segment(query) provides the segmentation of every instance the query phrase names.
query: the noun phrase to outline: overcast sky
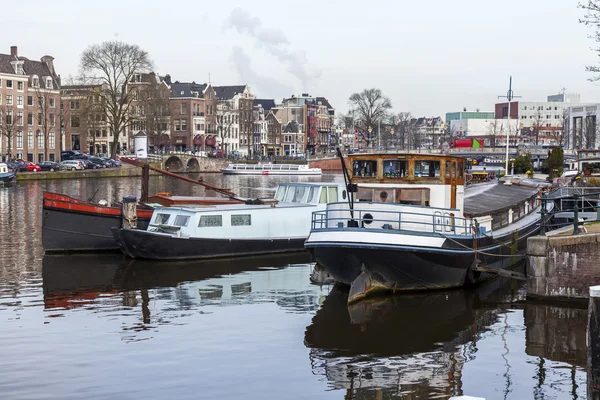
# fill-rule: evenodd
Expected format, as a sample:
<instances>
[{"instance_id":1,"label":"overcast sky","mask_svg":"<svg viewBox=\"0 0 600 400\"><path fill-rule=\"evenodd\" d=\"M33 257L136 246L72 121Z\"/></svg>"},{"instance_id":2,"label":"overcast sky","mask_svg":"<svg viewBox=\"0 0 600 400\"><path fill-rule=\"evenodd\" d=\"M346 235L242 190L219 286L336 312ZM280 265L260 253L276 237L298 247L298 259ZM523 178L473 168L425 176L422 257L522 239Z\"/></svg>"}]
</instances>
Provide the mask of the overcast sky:
<instances>
[{"instance_id":1,"label":"overcast sky","mask_svg":"<svg viewBox=\"0 0 600 400\"><path fill-rule=\"evenodd\" d=\"M114 39L136 44L149 52L160 74L170 74L174 80L206 82L210 76L214 85L249 84L258 97L281 98L304 92L327 97L336 109L346 113L350 94L368 87L379 87L391 100L395 111L410 111L416 116L439 115L462 108L492 110L498 96L507 92L509 75L513 75L513 89L525 101L543 101L548 94L558 93L562 87L581 94L583 100L600 102L600 87L587 81L586 65L600 63L595 53L589 49L595 44L586 36L592 31L577 22L583 13L577 6L577 0L506 0L499 2L476 0L369 0L302 0L204 1L106 0L99 2L61 0L12 2L4 15L0 52L9 53L10 45L18 45L20 55L37 59L46 54L54 55L57 71L63 78L77 74L80 53L86 46Z\"/></svg>"}]
</instances>

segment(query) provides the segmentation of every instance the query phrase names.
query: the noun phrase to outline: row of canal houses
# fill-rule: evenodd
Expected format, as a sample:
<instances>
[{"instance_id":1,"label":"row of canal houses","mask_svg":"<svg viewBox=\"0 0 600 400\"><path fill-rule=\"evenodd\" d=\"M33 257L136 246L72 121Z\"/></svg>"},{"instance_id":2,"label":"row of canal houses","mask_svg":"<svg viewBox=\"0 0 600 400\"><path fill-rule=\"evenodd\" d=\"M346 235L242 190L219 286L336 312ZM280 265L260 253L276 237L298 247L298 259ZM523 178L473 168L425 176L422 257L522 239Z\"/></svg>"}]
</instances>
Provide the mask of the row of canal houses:
<instances>
[{"instance_id":1,"label":"row of canal houses","mask_svg":"<svg viewBox=\"0 0 600 400\"><path fill-rule=\"evenodd\" d=\"M154 73L136 74L127 89L135 95L130 107L131 122L122 137L119 148L122 152L128 152L136 134L143 131L148 137L149 151L158 153L177 151L207 154L215 150L221 150L223 154L274 156L286 155L295 156L325 152L328 145L333 146L334 110L325 97L316 97L305 94L284 99L278 103L273 99L259 99L248 85L218 86L207 83L173 81L170 75L161 75ZM102 111L101 88L87 85L72 85L61 87L65 118L65 147L92 153L109 153L113 138Z\"/></svg>"},{"instance_id":2,"label":"row of canal houses","mask_svg":"<svg viewBox=\"0 0 600 400\"><path fill-rule=\"evenodd\" d=\"M218 86L210 83L180 82L153 72L135 75L126 89L135 95L127 113L130 121L124 131L118 134L118 153L130 153L133 149L133 137L141 131L148 135L150 151L159 152L179 151L208 153L214 150L242 155L300 155L325 152L327 147L334 146L334 109L326 98L304 94L279 100L258 98L248 85ZM109 155L114 138L103 107L103 87L95 85L62 84L60 75L55 69L53 56L45 55L38 61L19 54L17 46L11 46L9 54L0 54L0 160L20 158L35 162L60 160L61 151L70 150Z\"/></svg>"}]
</instances>

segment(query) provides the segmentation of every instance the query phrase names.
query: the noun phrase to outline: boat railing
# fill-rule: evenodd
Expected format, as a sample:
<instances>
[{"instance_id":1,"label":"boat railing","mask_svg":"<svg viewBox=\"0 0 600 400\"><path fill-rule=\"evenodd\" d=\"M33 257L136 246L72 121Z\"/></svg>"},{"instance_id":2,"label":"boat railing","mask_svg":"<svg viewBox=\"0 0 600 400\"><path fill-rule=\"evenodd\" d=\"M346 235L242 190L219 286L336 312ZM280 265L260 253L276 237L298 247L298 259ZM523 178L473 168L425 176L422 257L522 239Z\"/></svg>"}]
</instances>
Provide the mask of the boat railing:
<instances>
[{"instance_id":1,"label":"boat railing","mask_svg":"<svg viewBox=\"0 0 600 400\"><path fill-rule=\"evenodd\" d=\"M329 207L325 210L317 211L312 213L311 231L338 229L359 229L371 231L402 232L410 231L437 234L463 235L472 234L474 222L471 218L459 217L450 212L442 210L437 210L430 213L424 213L401 211L362 209L354 209L352 219L349 208L341 207L337 208ZM357 228L348 222L353 220L359 224Z\"/></svg>"},{"instance_id":2,"label":"boat railing","mask_svg":"<svg viewBox=\"0 0 600 400\"><path fill-rule=\"evenodd\" d=\"M559 189L548 194L543 194L539 200L541 201L540 235L544 235L548 231L563 227L567 224L573 224L573 234L575 235L581 232L580 226L585 222L600 221L600 188L590 187L570 187Z\"/></svg>"}]
</instances>

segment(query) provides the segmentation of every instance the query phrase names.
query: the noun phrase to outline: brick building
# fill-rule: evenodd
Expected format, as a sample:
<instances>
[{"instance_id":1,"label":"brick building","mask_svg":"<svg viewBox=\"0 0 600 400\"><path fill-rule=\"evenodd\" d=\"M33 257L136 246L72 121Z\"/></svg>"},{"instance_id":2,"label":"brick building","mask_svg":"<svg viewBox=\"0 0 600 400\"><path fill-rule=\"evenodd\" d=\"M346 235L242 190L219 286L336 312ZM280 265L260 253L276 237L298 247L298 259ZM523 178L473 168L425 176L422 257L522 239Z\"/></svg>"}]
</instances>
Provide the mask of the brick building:
<instances>
[{"instance_id":1,"label":"brick building","mask_svg":"<svg viewBox=\"0 0 600 400\"><path fill-rule=\"evenodd\" d=\"M52 56L43 56L40 61L35 61L19 55L17 46L11 46L9 54L0 54L0 130L1 134L0 151L3 160L16 158L20 158L35 162L40 162L46 160L59 160L61 147L60 142L60 78L55 72Z\"/></svg>"}]
</instances>

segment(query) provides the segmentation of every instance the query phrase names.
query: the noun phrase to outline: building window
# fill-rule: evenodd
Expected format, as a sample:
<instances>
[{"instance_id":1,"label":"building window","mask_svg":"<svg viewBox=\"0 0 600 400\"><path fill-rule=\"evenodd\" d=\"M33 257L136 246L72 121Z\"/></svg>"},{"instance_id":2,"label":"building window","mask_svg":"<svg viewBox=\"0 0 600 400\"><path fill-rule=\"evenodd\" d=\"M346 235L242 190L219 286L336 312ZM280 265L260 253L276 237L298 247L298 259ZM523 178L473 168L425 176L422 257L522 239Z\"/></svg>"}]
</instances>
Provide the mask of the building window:
<instances>
[{"instance_id":1,"label":"building window","mask_svg":"<svg viewBox=\"0 0 600 400\"><path fill-rule=\"evenodd\" d=\"M37 88L38 86L39 88L39 79L38 77L34 75L32 79L32 86Z\"/></svg>"},{"instance_id":2,"label":"building window","mask_svg":"<svg viewBox=\"0 0 600 400\"><path fill-rule=\"evenodd\" d=\"M29 106L33 106L33 96L28 96L27 99L27 105Z\"/></svg>"},{"instance_id":3,"label":"building window","mask_svg":"<svg viewBox=\"0 0 600 400\"><path fill-rule=\"evenodd\" d=\"M38 138L37 143L39 149L43 149L44 147L44 137L43 133L39 132L38 131L37 140Z\"/></svg>"},{"instance_id":4,"label":"building window","mask_svg":"<svg viewBox=\"0 0 600 400\"><path fill-rule=\"evenodd\" d=\"M222 216L220 215L204 215L206 216L201 216L200 221L198 226L201 227L217 227L222 226Z\"/></svg>"},{"instance_id":5,"label":"building window","mask_svg":"<svg viewBox=\"0 0 600 400\"><path fill-rule=\"evenodd\" d=\"M181 131L187 131L187 119L182 119L181 122Z\"/></svg>"},{"instance_id":6,"label":"building window","mask_svg":"<svg viewBox=\"0 0 600 400\"><path fill-rule=\"evenodd\" d=\"M52 83L52 79L51 78L47 78L46 81L46 89L52 89L53 85Z\"/></svg>"},{"instance_id":7,"label":"building window","mask_svg":"<svg viewBox=\"0 0 600 400\"><path fill-rule=\"evenodd\" d=\"M18 111L17 114L17 125L23 126L23 113L22 111Z\"/></svg>"},{"instance_id":8,"label":"building window","mask_svg":"<svg viewBox=\"0 0 600 400\"><path fill-rule=\"evenodd\" d=\"M23 105L23 96L17 96L17 105L18 107L22 107Z\"/></svg>"},{"instance_id":9,"label":"building window","mask_svg":"<svg viewBox=\"0 0 600 400\"><path fill-rule=\"evenodd\" d=\"M174 129L175 131L179 131L180 129L180 120L176 120L178 119L174 120Z\"/></svg>"},{"instance_id":10,"label":"building window","mask_svg":"<svg viewBox=\"0 0 600 400\"><path fill-rule=\"evenodd\" d=\"M51 149L55 149L55 134L54 132L50 132L49 135L49 148Z\"/></svg>"},{"instance_id":11,"label":"building window","mask_svg":"<svg viewBox=\"0 0 600 400\"><path fill-rule=\"evenodd\" d=\"M22 91L24 90L24 86L23 82L19 81L17 83L17 89L18 91Z\"/></svg>"},{"instance_id":12,"label":"building window","mask_svg":"<svg viewBox=\"0 0 600 400\"><path fill-rule=\"evenodd\" d=\"M55 99L54 97L50 97L49 100L49 106L53 108L55 107Z\"/></svg>"},{"instance_id":13,"label":"building window","mask_svg":"<svg viewBox=\"0 0 600 400\"><path fill-rule=\"evenodd\" d=\"M181 114L187 114L187 104L183 103L181 105Z\"/></svg>"},{"instance_id":14,"label":"building window","mask_svg":"<svg viewBox=\"0 0 600 400\"><path fill-rule=\"evenodd\" d=\"M12 110L8 110L6 113L6 124L9 125L13 124L13 114Z\"/></svg>"},{"instance_id":15,"label":"building window","mask_svg":"<svg viewBox=\"0 0 600 400\"><path fill-rule=\"evenodd\" d=\"M17 149L23 149L23 133L22 131L18 131L16 137L16 141Z\"/></svg>"},{"instance_id":16,"label":"building window","mask_svg":"<svg viewBox=\"0 0 600 400\"><path fill-rule=\"evenodd\" d=\"M49 113L49 125L53 127L54 125L55 127L55 114L53 113Z\"/></svg>"},{"instance_id":17,"label":"building window","mask_svg":"<svg viewBox=\"0 0 600 400\"><path fill-rule=\"evenodd\" d=\"M11 80L6 80L6 87L8 88L12 88L13 86L13 81Z\"/></svg>"},{"instance_id":18,"label":"building window","mask_svg":"<svg viewBox=\"0 0 600 400\"><path fill-rule=\"evenodd\" d=\"M27 118L27 124L31 126L33 125L33 115L32 113L28 113Z\"/></svg>"},{"instance_id":19,"label":"building window","mask_svg":"<svg viewBox=\"0 0 600 400\"><path fill-rule=\"evenodd\" d=\"M80 126L80 121L78 116L72 116L71 115L70 120L71 127L75 128L79 128Z\"/></svg>"},{"instance_id":20,"label":"building window","mask_svg":"<svg viewBox=\"0 0 600 400\"><path fill-rule=\"evenodd\" d=\"M79 109L80 107L79 101L70 101L70 109L72 110Z\"/></svg>"},{"instance_id":21,"label":"building window","mask_svg":"<svg viewBox=\"0 0 600 400\"><path fill-rule=\"evenodd\" d=\"M6 105L11 105L13 104L13 100L12 95L6 95Z\"/></svg>"},{"instance_id":22,"label":"building window","mask_svg":"<svg viewBox=\"0 0 600 400\"><path fill-rule=\"evenodd\" d=\"M28 148L33 148L33 131L29 129L27 137L27 142Z\"/></svg>"}]
</instances>

